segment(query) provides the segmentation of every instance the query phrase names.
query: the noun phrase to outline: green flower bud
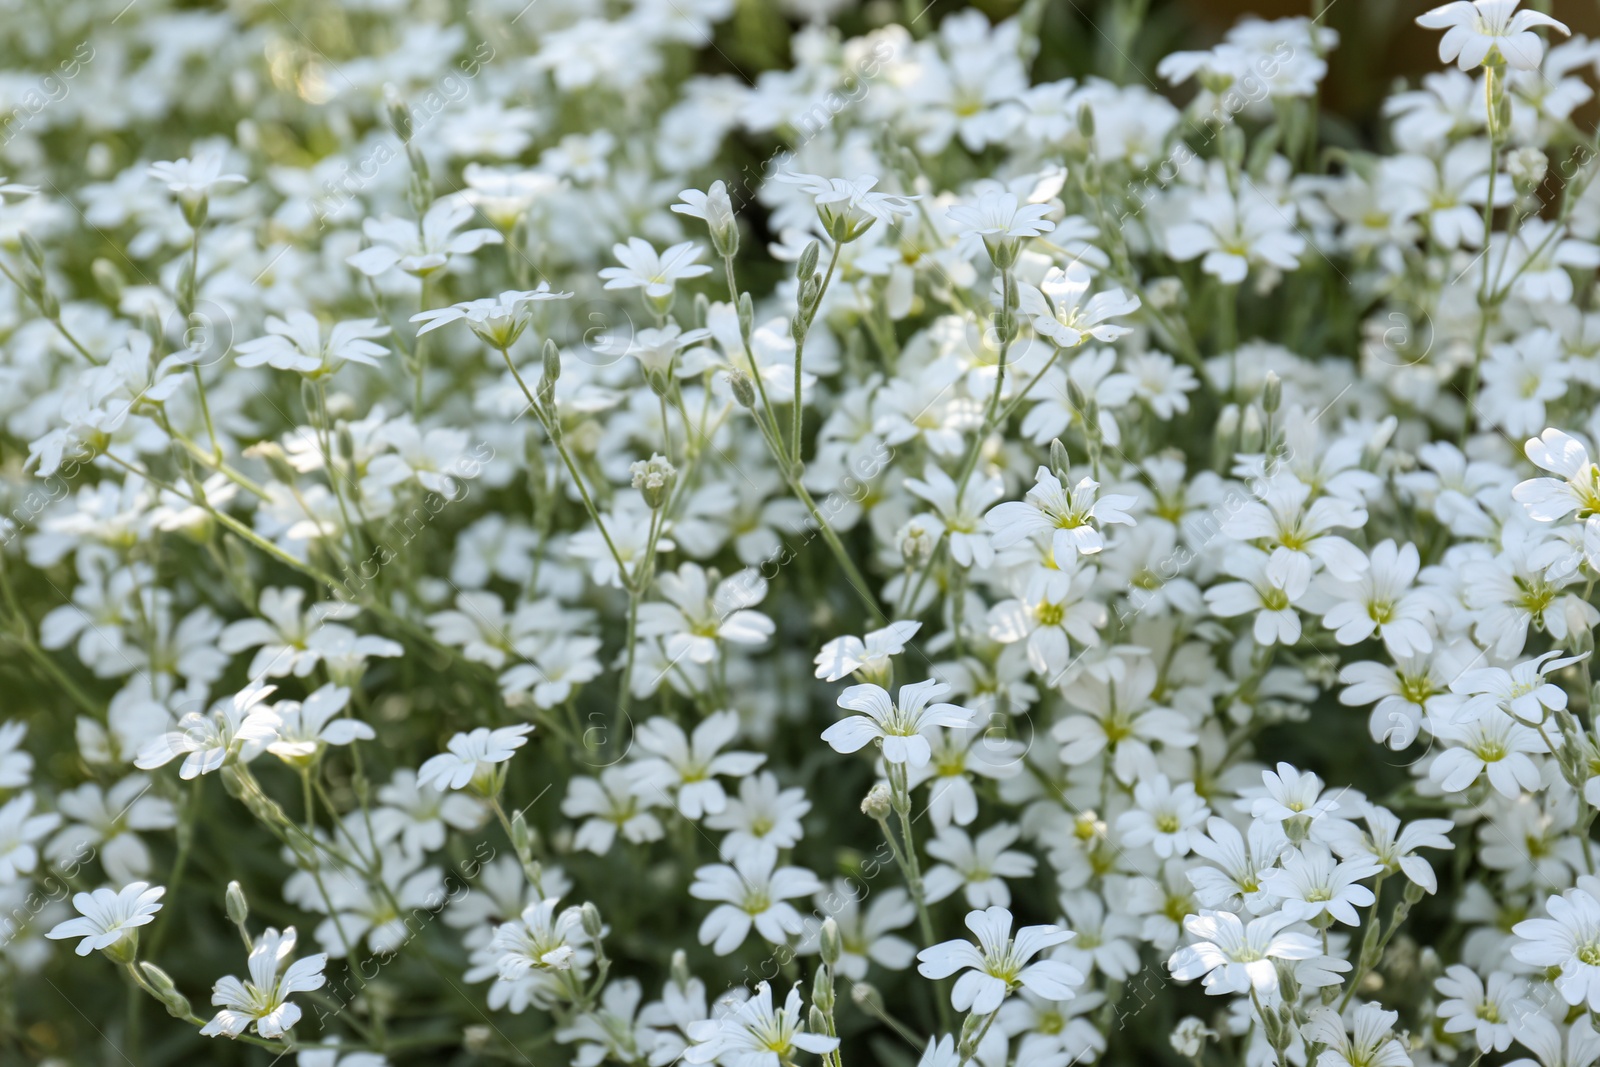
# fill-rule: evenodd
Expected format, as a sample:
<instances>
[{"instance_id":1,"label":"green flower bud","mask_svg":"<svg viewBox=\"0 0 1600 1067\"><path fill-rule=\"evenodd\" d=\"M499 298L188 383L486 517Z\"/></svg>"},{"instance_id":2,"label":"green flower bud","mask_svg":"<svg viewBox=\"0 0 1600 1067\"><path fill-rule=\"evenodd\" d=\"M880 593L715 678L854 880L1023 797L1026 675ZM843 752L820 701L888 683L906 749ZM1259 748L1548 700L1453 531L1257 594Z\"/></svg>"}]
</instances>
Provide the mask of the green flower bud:
<instances>
[{"instance_id":1,"label":"green flower bud","mask_svg":"<svg viewBox=\"0 0 1600 1067\"><path fill-rule=\"evenodd\" d=\"M820 243L813 239L804 248L797 263L796 272L796 278L802 282L815 275L820 255Z\"/></svg>"},{"instance_id":2,"label":"green flower bud","mask_svg":"<svg viewBox=\"0 0 1600 1067\"><path fill-rule=\"evenodd\" d=\"M731 368L727 374L727 379L737 402L746 409L754 409L757 395L752 379L737 368Z\"/></svg>"},{"instance_id":3,"label":"green flower bud","mask_svg":"<svg viewBox=\"0 0 1600 1067\"><path fill-rule=\"evenodd\" d=\"M238 881L230 881L225 892L225 908L228 919L236 925L242 926L247 922L249 915L249 907L247 898L242 886Z\"/></svg>"},{"instance_id":4,"label":"green flower bud","mask_svg":"<svg viewBox=\"0 0 1600 1067\"><path fill-rule=\"evenodd\" d=\"M831 965L819 966L814 974L812 996L813 1003L825 1013L833 1010L835 999L834 986Z\"/></svg>"},{"instance_id":5,"label":"green flower bud","mask_svg":"<svg viewBox=\"0 0 1600 1067\"><path fill-rule=\"evenodd\" d=\"M823 921L820 933L821 956L825 963L830 967L836 966L843 954L842 936L836 920L830 916Z\"/></svg>"},{"instance_id":6,"label":"green flower bud","mask_svg":"<svg viewBox=\"0 0 1600 1067\"><path fill-rule=\"evenodd\" d=\"M189 1001L176 988L170 976L155 964L146 961L139 964L145 979L161 999L169 1014L174 1018L185 1019L192 1013Z\"/></svg>"},{"instance_id":7,"label":"green flower bud","mask_svg":"<svg viewBox=\"0 0 1600 1067\"><path fill-rule=\"evenodd\" d=\"M891 795L888 785L883 782L878 782L871 788L861 804L861 809L864 814L873 819L880 822L887 819L891 811Z\"/></svg>"},{"instance_id":8,"label":"green flower bud","mask_svg":"<svg viewBox=\"0 0 1600 1067\"><path fill-rule=\"evenodd\" d=\"M1266 375L1263 393L1262 408L1268 414L1275 414L1281 406L1282 396L1282 382L1276 372L1269 370Z\"/></svg>"},{"instance_id":9,"label":"green flower bud","mask_svg":"<svg viewBox=\"0 0 1600 1067\"><path fill-rule=\"evenodd\" d=\"M543 380L553 383L559 379L561 372L561 364L559 350L553 340L547 338L544 342L542 348L542 366Z\"/></svg>"}]
</instances>

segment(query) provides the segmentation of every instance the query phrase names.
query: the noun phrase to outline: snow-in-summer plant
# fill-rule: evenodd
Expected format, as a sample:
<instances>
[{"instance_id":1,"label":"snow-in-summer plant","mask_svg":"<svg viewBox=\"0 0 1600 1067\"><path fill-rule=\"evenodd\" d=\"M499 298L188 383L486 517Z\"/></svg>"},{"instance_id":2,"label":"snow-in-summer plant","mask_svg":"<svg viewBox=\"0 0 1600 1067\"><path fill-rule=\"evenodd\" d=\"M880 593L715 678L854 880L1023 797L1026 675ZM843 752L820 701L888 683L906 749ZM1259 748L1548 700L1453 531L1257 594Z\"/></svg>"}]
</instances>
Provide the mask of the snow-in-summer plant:
<instances>
[{"instance_id":1,"label":"snow-in-summer plant","mask_svg":"<svg viewBox=\"0 0 1600 1067\"><path fill-rule=\"evenodd\" d=\"M866 5L824 0L602 0L201 5L94 0L8 5L0 56L0 678L0 1063L455 1064L1012 1067L1188 1062L1196 1067L1590 1066L1600 1058L1600 692L1592 673L1600 599L1600 143L1593 112L1600 43L1573 32L1574 1L1456 0L1398 27L1430 46L1399 69L1383 28L1404 5L1316 0L1303 15L1186 34L1175 2ZM1354 49L1365 85L1390 87L1367 121L1335 113L1321 86Z\"/></svg>"}]
</instances>

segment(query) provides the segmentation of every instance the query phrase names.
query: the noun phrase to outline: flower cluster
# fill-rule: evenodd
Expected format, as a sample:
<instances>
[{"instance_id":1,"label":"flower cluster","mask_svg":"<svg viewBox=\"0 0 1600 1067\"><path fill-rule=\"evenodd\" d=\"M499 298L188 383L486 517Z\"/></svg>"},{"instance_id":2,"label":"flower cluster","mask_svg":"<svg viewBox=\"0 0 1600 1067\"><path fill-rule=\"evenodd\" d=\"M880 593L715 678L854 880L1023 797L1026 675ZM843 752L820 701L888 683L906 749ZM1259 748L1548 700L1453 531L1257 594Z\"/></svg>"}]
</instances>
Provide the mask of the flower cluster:
<instances>
[{"instance_id":1,"label":"flower cluster","mask_svg":"<svg viewBox=\"0 0 1600 1067\"><path fill-rule=\"evenodd\" d=\"M1023 1067L1186 1060L1200 1067L1418 1067L1495 1062L1587 1067L1600 1057L1600 687L1592 677L1600 598L1600 136L1584 118L1600 78L1600 44L1516 0L1458 0L1421 15L1442 66L1385 98L1371 130L1328 117L1318 101L1342 43L1330 16L1242 20L1211 48L1147 56L1141 3L1110 3L1106 59L1070 72L1053 5L1029 0L1008 17L813 0L319 4L315 12L92 1L16 11L7 69L55 66L48 101L11 112L0 150L0 334L0 670L9 682L0 742L0 1061L198 1063L234 1042L311 1067L492 1060L641 1065ZM69 1009L119 1005L104 1028Z\"/></svg>"}]
</instances>

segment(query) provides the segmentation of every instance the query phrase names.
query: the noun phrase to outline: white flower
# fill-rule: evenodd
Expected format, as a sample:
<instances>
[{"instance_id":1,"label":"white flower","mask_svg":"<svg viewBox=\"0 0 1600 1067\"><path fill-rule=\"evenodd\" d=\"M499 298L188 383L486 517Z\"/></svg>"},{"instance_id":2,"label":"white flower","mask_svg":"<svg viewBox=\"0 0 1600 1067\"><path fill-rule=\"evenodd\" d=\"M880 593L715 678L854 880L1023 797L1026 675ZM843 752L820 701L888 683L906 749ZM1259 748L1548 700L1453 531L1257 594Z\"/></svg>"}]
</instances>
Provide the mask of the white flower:
<instances>
[{"instance_id":1,"label":"white flower","mask_svg":"<svg viewBox=\"0 0 1600 1067\"><path fill-rule=\"evenodd\" d=\"M1480 1052L1504 1052L1513 1040L1512 1023L1535 1010L1534 1003L1526 998L1527 986L1524 980L1499 970L1489 973L1487 984L1470 968L1460 963L1447 967L1444 975L1435 980L1435 990L1445 998L1436 1009L1437 1016L1444 1020L1443 1030L1447 1033L1472 1033Z\"/></svg>"},{"instance_id":2,"label":"white flower","mask_svg":"<svg viewBox=\"0 0 1600 1067\"><path fill-rule=\"evenodd\" d=\"M1258 484L1255 490L1260 499L1243 503L1221 523L1221 532L1232 539L1265 542L1282 574L1284 587L1302 587L1318 562L1340 581L1356 581L1368 567L1368 559L1349 540L1330 531L1342 528L1359 528L1367 522L1367 511L1349 500L1330 494L1311 500L1312 488L1290 473L1281 473Z\"/></svg>"},{"instance_id":3,"label":"white flower","mask_svg":"<svg viewBox=\"0 0 1600 1067\"><path fill-rule=\"evenodd\" d=\"M222 172L224 160L220 152L189 158L153 163L148 168L149 176L165 184L168 190L184 199L192 199L206 196L219 186L244 184L248 181L244 175Z\"/></svg>"},{"instance_id":4,"label":"white flower","mask_svg":"<svg viewBox=\"0 0 1600 1067\"><path fill-rule=\"evenodd\" d=\"M671 794L681 815L694 820L724 811L728 802L718 775L740 777L752 774L767 758L761 754L741 751L718 752L739 734L739 713L727 709L708 716L695 727L691 740L678 725L663 717L654 717L639 726L633 738L643 755L632 764L634 792L643 797L667 799Z\"/></svg>"},{"instance_id":5,"label":"white flower","mask_svg":"<svg viewBox=\"0 0 1600 1067\"><path fill-rule=\"evenodd\" d=\"M739 797L727 800L723 810L706 815L705 824L709 829L727 831L719 850L724 859L754 847L793 848L804 835L801 819L813 808L801 787L781 789L777 778L770 772L764 771L758 775L748 775L739 783Z\"/></svg>"},{"instance_id":6,"label":"white flower","mask_svg":"<svg viewBox=\"0 0 1600 1067\"><path fill-rule=\"evenodd\" d=\"M1454 826L1446 819L1415 819L1401 828L1399 818L1384 808L1368 803L1363 817L1369 829L1362 833L1353 823L1333 821L1323 835L1336 853L1345 858L1365 857L1379 864L1389 873L1403 873L1409 881L1430 893L1437 891L1437 881L1430 863L1414 853L1419 848L1454 849L1447 835Z\"/></svg>"},{"instance_id":7,"label":"white flower","mask_svg":"<svg viewBox=\"0 0 1600 1067\"><path fill-rule=\"evenodd\" d=\"M715 248L720 255L733 256L738 250L738 230L733 204L724 182L719 180L711 183L706 190L686 189L679 194L680 203L671 205L671 210L679 214L700 219L706 222Z\"/></svg>"},{"instance_id":8,"label":"white flower","mask_svg":"<svg viewBox=\"0 0 1600 1067\"><path fill-rule=\"evenodd\" d=\"M949 685L932 680L901 686L897 702L891 699L887 691L873 683L847 687L838 699L838 706L861 713L840 720L823 732L822 737L835 751L846 754L858 751L873 741L878 741L885 761L917 767L926 766L932 754L928 736L934 726L968 726L975 717L970 709L948 703L928 704L930 700L949 692Z\"/></svg>"},{"instance_id":9,"label":"white flower","mask_svg":"<svg viewBox=\"0 0 1600 1067\"><path fill-rule=\"evenodd\" d=\"M969 912L964 922L977 939L977 944L963 940L946 941L918 952L919 974L938 981L962 971L951 992L951 1004L957 1010L983 1016L996 1010L1009 994L1023 988L1051 1002L1070 999L1086 977L1070 966L1053 960L1029 961L1042 950L1067 942L1074 934L1056 925L1037 925L1020 928L1013 940L1011 933L1013 918L1008 909L994 905L985 910Z\"/></svg>"},{"instance_id":10,"label":"white flower","mask_svg":"<svg viewBox=\"0 0 1600 1067\"><path fill-rule=\"evenodd\" d=\"M622 266L604 268L599 273L607 289L643 289L646 297L660 301L670 297L678 281L710 274L710 266L694 262L704 253L704 248L691 241L679 243L658 254L650 243L640 238L630 237L627 244L614 245L612 252Z\"/></svg>"},{"instance_id":11,"label":"white flower","mask_svg":"<svg viewBox=\"0 0 1600 1067\"><path fill-rule=\"evenodd\" d=\"M791 988L783 1007L774 1010L770 988L766 982L760 982L754 996L720 1018L694 1022L687 1028L691 1044L681 1055L688 1064L720 1063L732 1067L776 1067L791 1062L795 1050L819 1054L833 1051L839 1044L839 1038L809 1032L801 1028L802 1003L798 987Z\"/></svg>"},{"instance_id":12,"label":"white flower","mask_svg":"<svg viewBox=\"0 0 1600 1067\"><path fill-rule=\"evenodd\" d=\"M1294 206L1270 202L1253 184L1237 198L1225 191L1196 198L1191 204L1185 221L1171 227L1166 234L1167 253L1178 263L1201 258L1201 269L1224 284L1237 285L1245 280L1251 266L1293 272L1306 248L1306 240L1297 232Z\"/></svg>"},{"instance_id":13,"label":"white flower","mask_svg":"<svg viewBox=\"0 0 1600 1067\"><path fill-rule=\"evenodd\" d=\"M331 621L351 618L359 611L355 605L338 601L321 601L302 611L305 594L303 589L268 587L261 592L258 608L261 618L240 620L225 627L218 643L223 652L233 653L260 646L248 669L252 678L296 676L304 678L321 662L322 653L310 640Z\"/></svg>"},{"instance_id":14,"label":"white flower","mask_svg":"<svg viewBox=\"0 0 1600 1067\"><path fill-rule=\"evenodd\" d=\"M877 222L891 223L896 217L912 215L914 209L912 204L919 196L901 196L873 191L878 179L874 176L866 175L850 180L798 173L779 173L776 180L799 186L812 200L825 231L838 244L849 243L861 237Z\"/></svg>"},{"instance_id":15,"label":"white flower","mask_svg":"<svg viewBox=\"0 0 1600 1067\"><path fill-rule=\"evenodd\" d=\"M1342 645L1354 645L1378 632L1392 655L1399 657L1431 652L1433 645L1433 620L1436 611L1443 612L1444 606L1428 592L1410 589L1421 565L1416 545L1397 546L1391 538L1373 547L1367 572L1354 581L1340 581L1329 574L1319 589L1339 602L1323 612L1323 626L1335 631L1335 639Z\"/></svg>"},{"instance_id":16,"label":"white flower","mask_svg":"<svg viewBox=\"0 0 1600 1067\"><path fill-rule=\"evenodd\" d=\"M842 952L835 969L837 974L853 981L866 979L870 963L891 970L904 970L913 960L917 949L911 942L891 932L905 928L915 921L917 912L908 893L898 886L871 892L868 896L862 886L846 879L837 879L816 895L817 913L833 919L838 927ZM821 923L814 917L807 922L808 929L801 951L814 952L820 951Z\"/></svg>"},{"instance_id":17,"label":"white flower","mask_svg":"<svg viewBox=\"0 0 1600 1067\"><path fill-rule=\"evenodd\" d=\"M1546 680L1546 675L1581 661L1585 656L1561 657L1559 650L1552 650L1530 660L1515 664L1508 669L1499 667L1477 668L1463 672L1450 685L1451 691L1467 698L1454 719L1458 722L1467 717L1487 715L1491 709L1497 709L1524 725L1539 728L1552 713L1567 709L1567 693L1557 685Z\"/></svg>"},{"instance_id":18,"label":"white flower","mask_svg":"<svg viewBox=\"0 0 1600 1067\"><path fill-rule=\"evenodd\" d=\"M1265 871L1260 876L1262 888L1283 902L1283 914L1297 921L1312 920L1325 914L1352 927L1361 922L1356 908L1370 906L1374 901L1374 893L1359 882L1382 872L1382 866L1365 858L1336 861L1332 852L1322 845L1306 842L1297 850L1291 849L1280 857L1280 867Z\"/></svg>"},{"instance_id":19,"label":"white flower","mask_svg":"<svg viewBox=\"0 0 1600 1067\"><path fill-rule=\"evenodd\" d=\"M675 572L662 575L657 582L668 603L652 602L639 606L638 634L664 638L664 649L671 660L686 658L697 665L715 661L720 644L761 645L776 629L770 617L751 609L765 598L768 582L751 568L726 577L712 591L706 571L696 563L686 562Z\"/></svg>"},{"instance_id":20,"label":"white flower","mask_svg":"<svg viewBox=\"0 0 1600 1067\"><path fill-rule=\"evenodd\" d=\"M1277 821L1252 818L1248 828L1248 838L1224 818L1213 816L1207 820L1206 835L1192 837L1193 852L1215 864L1215 868L1201 866L1187 870L1186 875L1194 887L1196 898L1201 905L1218 910L1243 908L1253 914L1259 915L1275 909L1275 900L1261 885L1261 876L1291 844Z\"/></svg>"},{"instance_id":21,"label":"white flower","mask_svg":"<svg viewBox=\"0 0 1600 1067\"><path fill-rule=\"evenodd\" d=\"M1587 1005L1591 1011L1600 1011L1600 902L1586 889L1574 888L1547 899L1545 907L1548 917L1522 920L1512 928L1517 940L1510 947L1511 955L1519 961L1537 968L1560 968L1560 974L1553 980L1556 991L1569 1006Z\"/></svg>"},{"instance_id":22,"label":"white flower","mask_svg":"<svg viewBox=\"0 0 1600 1067\"><path fill-rule=\"evenodd\" d=\"M968 485L964 494L953 480L936 464L930 463L925 467L923 479L907 478L906 488L935 507L944 526L950 557L962 567L988 568L994 561L995 554L989 534L980 528L979 514L1004 494L1004 482L998 478L987 479L980 483Z\"/></svg>"},{"instance_id":23,"label":"white flower","mask_svg":"<svg viewBox=\"0 0 1600 1067\"><path fill-rule=\"evenodd\" d=\"M1548 751L1545 742L1536 731L1520 724L1494 708L1473 710L1464 708L1454 720L1434 723L1431 728L1436 738L1451 745L1429 765L1428 777L1447 793L1463 792L1472 786L1480 776L1487 776L1490 785L1505 797L1516 798L1525 790L1538 790L1540 782L1540 771L1532 756Z\"/></svg>"},{"instance_id":24,"label":"white flower","mask_svg":"<svg viewBox=\"0 0 1600 1067\"><path fill-rule=\"evenodd\" d=\"M58 923L46 935L49 939L82 938L74 950L78 956L88 956L92 951L109 949L120 941L136 937L135 929L151 922L162 906L159 901L166 891L162 886L150 886L147 882L135 881L118 890L103 888L75 894L72 903L81 916Z\"/></svg>"},{"instance_id":25,"label":"white flower","mask_svg":"<svg viewBox=\"0 0 1600 1067\"><path fill-rule=\"evenodd\" d=\"M1568 28L1548 15L1532 10L1516 11L1520 0L1457 0L1426 12L1414 21L1423 28L1447 30L1439 45L1439 57L1442 62L1455 62L1462 71L1472 70L1497 56L1511 67L1524 70L1538 70L1544 54L1544 41L1533 31L1535 27L1548 27L1564 35L1571 35Z\"/></svg>"},{"instance_id":26,"label":"white flower","mask_svg":"<svg viewBox=\"0 0 1600 1067\"><path fill-rule=\"evenodd\" d=\"M325 983L323 972L328 956L321 953L283 965L292 957L296 942L295 930L291 926L281 933L269 927L250 949L248 961L249 978L243 981L231 975L221 979L215 984L211 1003L222 1008L200 1031L202 1035L236 1037L253 1025L257 1034L268 1039L279 1037L296 1024L301 1016L301 1009L287 999L292 993L317 990Z\"/></svg>"},{"instance_id":27,"label":"white flower","mask_svg":"<svg viewBox=\"0 0 1600 1067\"><path fill-rule=\"evenodd\" d=\"M135 760L135 766L144 770L159 768L182 754L185 758L178 775L185 781L218 770L231 755L244 764L253 760L277 738L280 721L275 711L261 703L276 690L275 686L252 685L233 696L217 701L206 714L190 711L179 720L177 730L164 733L146 743Z\"/></svg>"},{"instance_id":28,"label":"white flower","mask_svg":"<svg viewBox=\"0 0 1600 1067\"><path fill-rule=\"evenodd\" d=\"M455 232L473 216L473 207L464 199L444 198L435 201L419 222L387 216L380 219L368 218L363 222L363 232L372 243L369 247L346 258L345 262L367 276L377 278L396 268L419 279L430 276L446 267L454 257L472 254L485 245L503 243L504 237L496 230L481 228Z\"/></svg>"},{"instance_id":29,"label":"white flower","mask_svg":"<svg viewBox=\"0 0 1600 1067\"><path fill-rule=\"evenodd\" d=\"M1309 572L1293 564L1294 555L1270 555L1249 545L1235 545L1229 553L1224 565L1227 574L1242 580L1217 584L1204 592L1206 604L1215 615L1225 618L1254 614L1251 632L1256 643L1263 646L1295 644L1301 638L1302 626L1296 607L1309 590Z\"/></svg>"},{"instance_id":30,"label":"white flower","mask_svg":"<svg viewBox=\"0 0 1600 1067\"><path fill-rule=\"evenodd\" d=\"M1553 522L1575 512L1580 519L1600 518L1600 467L1592 462L1583 443L1555 428L1546 428L1539 437L1527 439L1524 449L1528 459L1540 468L1556 474L1559 478L1539 478L1523 481L1514 487L1513 496L1536 521Z\"/></svg>"},{"instance_id":31,"label":"white flower","mask_svg":"<svg viewBox=\"0 0 1600 1067\"><path fill-rule=\"evenodd\" d=\"M469 733L456 733L447 744L448 751L429 758L418 771L418 784L442 789L463 789L470 785L483 786L491 781L497 765L511 759L516 750L525 744L527 737L535 728L532 723L520 723L495 729L480 726Z\"/></svg>"},{"instance_id":32,"label":"white flower","mask_svg":"<svg viewBox=\"0 0 1600 1067\"><path fill-rule=\"evenodd\" d=\"M1021 835L1017 826L1000 822L973 838L957 827L944 827L926 846L927 853L939 862L927 870L925 877L926 900L930 903L941 901L962 888L968 908L981 909L992 906L1010 907L1011 895L1004 878L1022 879L1032 877L1036 866L1035 858L1026 852L1009 849Z\"/></svg>"},{"instance_id":33,"label":"white flower","mask_svg":"<svg viewBox=\"0 0 1600 1067\"><path fill-rule=\"evenodd\" d=\"M111 882L126 883L147 875L151 865L150 851L137 831L167 830L177 826L177 814L172 801L152 793L150 780L143 774L131 774L104 791L96 783L86 783L57 797L58 812L70 820L46 845L46 856L64 867L95 850Z\"/></svg>"},{"instance_id":34,"label":"white flower","mask_svg":"<svg viewBox=\"0 0 1600 1067\"><path fill-rule=\"evenodd\" d=\"M1412 1060L1407 1054L1405 1044L1391 1033L1399 1013L1385 1010L1378 1004L1363 1003L1353 1009L1349 1034L1338 1012L1330 1008L1321 1008L1314 1012L1303 1030L1304 1039L1326 1046L1315 1062L1315 1067L1410 1067Z\"/></svg>"},{"instance_id":35,"label":"white flower","mask_svg":"<svg viewBox=\"0 0 1600 1067\"><path fill-rule=\"evenodd\" d=\"M896 621L881 629L869 632L860 638L850 635L835 638L824 644L815 658L816 677L832 683L851 674L860 674L863 680L887 680L891 657L903 652L907 643L922 626L919 621Z\"/></svg>"},{"instance_id":36,"label":"white flower","mask_svg":"<svg viewBox=\"0 0 1600 1067\"><path fill-rule=\"evenodd\" d=\"M0 724L0 789L24 789L30 782L34 762L32 755L20 747L28 729L27 723L20 721L8 721Z\"/></svg>"},{"instance_id":37,"label":"white flower","mask_svg":"<svg viewBox=\"0 0 1600 1067\"><path fill-rule=\"evenodd\" d=\"M1206 992L1211 995L1243 994L1254 990L1261 995L1277 992L1278 976L1274 960L1308 960L1320 955L1320 947L1308 935L1286 930L1296 920L1281 912L1256 917L1246 925L1235 913L1203 910L1184 919L1184 929L1195 942L1173 953L1167 964L1174 978L1185 981L1203 977Z\"/></svg>"},{"instance_id":38,"label":"white flower","mask_svg":"<svg viewBox=\"0 0 1600 1067\"><path fill-rule=\"evenodd\" d=\"M1302 772L1287 763L1279 762L1274 770L1262 771L1263 788L1247 792L1241 789L1240 810L1246 810L1254 819L1268 819L1287 822L1301 820L1309 821L1313 826L1339 808L1337 797L1321 795L1325 784L1314 772Z\"/></svg>"},{"instance_id":39,"label":"white flower","mask_svg":"<svg viewBox=\"0 0 1600 1067\"><path fill-rule=\"evenodd\" d=\"M955 225L955 232L965 245L975 248L981 243L995 263L1003 268L1008 268L1014 263L1022 241L1050 233L1056 226L1047 219L1052 209L1048 203L1021 204L1017 195L1009 190L989 190L979 195L972 202L955 204L948 209L947 216Z\"/></svg>"},{"instance_id":40,"label":"white flower","mask_svg":"<svg viewBox=\"0 0 1600 1067\"><path fill-rule=\"evenodd\" d=\"M508 290L496 296L461 302L446 307L423 311L411 317L410 321L421 324L417 331L418 337L455 321L465 321L474 334L490 346L499 349L509 349L530 323L527 305L546 301L569 299L573 294L566 292L552 292L547 280L533 290L522 291Z\"/></svg>"},{"instance_id":41,"label":"white flower","mask_svg":"<svg viewBox=\"0 0 1600 1067\"><path fill-rule=\"evenodd\" d=\"M1512 1032L1516 1041L1535 1053L1537 1060L1526 1057L1509 1062L1508 1067L1589 1067L1600 1057L1600 1034L1596 1034L1588 1018L1581 1017L1567 1028L1566 1042L1562 1042L1562 1027L1536 1011L1528 1011L1517 1017L1512 1023Z\"/></svg>"},{"instance_id":42,"label":"white flower","mask_svg":"<svg viewBox=\"0 0 1600 1067\"><path fill-rule=\"evenodd\" d=\"M1209 806L1197 795L1193 783L1181 782L1174 787L1165 774L1139 780L1134 790L1135 809L1125 812L1117 818L1117 828L1125 844L1131 847L1150 846L1159 858L1186 855L1210 813Z\"/></svg>"},{"instance_id":43,"label":"white flower","mask_svg":"<svg viewBox=\"0 0 1600 1067\"><path fill-rule=\"evenodd\" d=\"M448 792L418 784L416 773L407 768L398 768L389 783L380 787L375 794L379 803L371 810L372 834L381 845L398 838L405 852L412 854L438 850L446 844L447 830L473 831L482 824L488 813L481 801L455 791Z\"/></svg>"},{"instance_id":44,"label":"white flower","mask_svg":"<svg viewBox=\"0 0 1600 1067\"><path fill-rule=\"evenodd\" d=\"M388 355L389 349L372 342L391 333L389 327L379 325L376 319L347 320L335 323L324 342L321 324L314 316L295 308L287 312L284 319L269 315L265 323L268 336L238 344L236 362L240 367L254 367L266 364L280 370L297 372L313 379L322 378L335 373L345 362L354 362L379 367L378 358Z\"/></svg>"},{"instance_id":45,"label":"white flower","mask_svg":"<svg viewBox=\"0 0 1600 1067\"><path fill-rule=\"evenodd\" d=\"M688 893L696 899L719 903L701 922L697 939L720 956L729 955L745 941L752 927L769 942L780 945L805 929L800 913L787 900L810 895L822 888L812 871L793 866L776 867L777 848L763 847L742 852L729 864L706 865L697 869Z\"/></svg>"},{"instance_id":46,"label":"white flower","mask_svg":"<svg viewBox=\"0 0 1600 1067\"><path fill-rule=\"evenodd\" d=\"M1131 314L1140 308L1141 301L1118 288L1105 291L1084 300L1092 282L1092 275L1080 262L1073 262L1064 270L1055 267L1048 271L1038 286L1023 284L1018 293L1020 310L1030 317L1036 331L1062 349L1076 348L1091 338L1107 344L1128 334L1129 328L1108 323L1111 318Z\"/></svg>"},{"instance_id":47,"label":"white flower","mask_svg":"<svg viewBox=\"0 0 1600 1067\"><path fill-rule=\"evenodd\" d=\"M604 768L598 779L580 776L571 779L560 809L570 818L589 817L578 829L573 841L573 847L604 855L609 852L619 831L629 843L642 844L662 839L664 831L660 821L650 810L657 802L634 791L635 780L632 768L624 763Z\"/></svg>"},{"instance_id":48,"label":"white flower","mask_svg":"<svg viewBox=\"0 0 1600 1067\"><path fill-rule=\"evenodd\" d=\"M1088 476L1080 479L1069 493L1054 473L1042 465L1036 469L1034 486L1023 501L1011 501L998 504L987 513L986 521L995 532L992 539L996 548L1003 549L1016 545L1037 533L1049 533L1056 566L1067 567L1078 554L1091 555L1100 552L1106 544L1100 526L1107 524L1134 524L1127 510L1137 503L1136 498L1120 494L1099 495L1100 484Z\"/></svg>"},{"instance_id":49,"label":"white flower","mask_svg":"<svg viewBox=\"0 0 1600 1067\"><path fill-rule=\"evenodd\" d=\"M280 719L276 738L266 750L289 763L303 763L312 759L326 745L344 746L358 740L373 740L377 735L370 725L350 717L333 719L347 706L351 690L329 683L317 689L303 701L280 701L273 709Z\"/></svg>"},{"instance_id":50,"label":"white flower","mask_svg":"<svg viewBox=\"0 0 1600 1067\"><path fill-rule=\"evenodd\" d=\"M498 954L498 974L503 981L515 981L533 970L567 971L586 961L586 950L580 948L585 938L580 907L572 906L557 913L558 901L554 898L546 898L528 904L517 919L496 928L491 948Z\"/></svg>"}]
</instances>

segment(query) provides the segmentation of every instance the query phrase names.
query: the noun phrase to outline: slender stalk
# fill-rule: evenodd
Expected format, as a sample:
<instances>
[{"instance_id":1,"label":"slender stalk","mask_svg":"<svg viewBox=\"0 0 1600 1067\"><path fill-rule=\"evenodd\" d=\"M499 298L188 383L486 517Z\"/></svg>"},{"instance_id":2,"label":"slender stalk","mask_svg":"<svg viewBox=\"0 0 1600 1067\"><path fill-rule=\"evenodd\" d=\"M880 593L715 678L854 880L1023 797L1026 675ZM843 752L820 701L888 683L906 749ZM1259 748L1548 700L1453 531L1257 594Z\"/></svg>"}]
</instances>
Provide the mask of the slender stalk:
<instances>
[{"instance_id":1,"label":"slender stalk","mask_svg":"<svg viewBox=\"0 0 1600 1067\"><path fill-rule=\"evenodd\" d=\"M802 397L803 357L804 341L837 267L842 247L839 242L834 242L830 260L820 288L810 309L800 309L805 328L801 331L795 342L794 379L790 457L797 465L802 459L802 440L803 408Z\"/></svg>"}]
</instances>

